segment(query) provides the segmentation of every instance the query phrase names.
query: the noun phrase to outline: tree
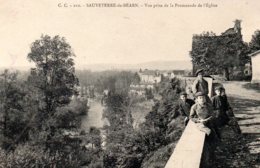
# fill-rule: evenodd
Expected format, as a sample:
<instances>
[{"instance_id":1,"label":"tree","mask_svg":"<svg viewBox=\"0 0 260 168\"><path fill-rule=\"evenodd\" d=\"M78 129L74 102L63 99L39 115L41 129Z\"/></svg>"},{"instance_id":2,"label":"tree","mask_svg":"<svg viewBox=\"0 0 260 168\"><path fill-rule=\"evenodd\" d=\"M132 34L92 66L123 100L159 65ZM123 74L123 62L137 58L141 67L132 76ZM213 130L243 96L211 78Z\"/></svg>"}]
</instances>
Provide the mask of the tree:
<instances>
[{"instance_id":1,"label":"tree","mask_svg":"<svg viewBox=\"0 0 260 168\"><path fill-rule=\"evenodd\" d=\"M153 99L154 97L153 93L151 88L145 88L145 95L147 100Z\"/></svg>"},{"instance_id":2,"label":"tree","mask_svg":"<svg viewBox=\"0 0 260 168\"><path fill-rule=\"evenodd\" d=\"M17 72L10 72L6 69L0 76L0 95L1 93L0 102L0 106L1 126L2 140L1 145L5 149L9 150L10 149L14 149L15 145L21 141L26 140L28 137L28 131L27 127L28 123L28 119L26 115L25 116L26 110L25 112L23 104L24 102L25 92L22 91L21 87L19 87L17 80Z\"/></svg>"},{"instance_id":3,"label":"tree","mask_svg":"<svg viewBox=\"0 0 260 168\"><path fill-rule=\"evenodd\" d=\"M101 134L100 130L95 127L90 127L89 133L90 141L91 145L92 143L92 150L93 148L94 147L99 149L97 150L101 150L101 140L102 142L101 138Z\"/></svg>"},{"instance_id":4,"label":"tree","mask_svg":"<svg viewBox=\"0 0 260 168\"><path fill-rule=\"evenodd\" d=\"M139 84L141 81L141 79L138 73L136 73L138 72L134 73L134 75L133 79L134 77L133 82L135 84Z\"/></svg>"},{"instance_id":5,"label":"tree","mask_svg":"<svg viewBox=\"0 0 260 168\"><path fill-rule=\"evenodd\" d=\"M238 34L233 34L217 36L213 34L203 34L201 35L197 35L193 37L192 51L190 53L194 67L194 71L199 68L203 68L207 71L212 74L222 74L229 80L230 73L233 67L242 67L249 61L247 44L242 41L242 36Z\"/></svg>"},{"instance_id":6,"label":"tree","mask_svg":"<svg viewBox=\"0 0 260 168\"><path fill-rule=\"evenodd\" d=\"M31 88L35 90L36 98L39 102L38 112L36 117L37 123L37 129L35 130L35 134L41 142L46 144L46 147L55 146L55 143L60 143L62 146L62 137L57 130L60 128L57 124L59 119L60 114L57 113L57 109L69 104L73 94L77 93L76 88L78 84L78 80L75 74L74 62L73 57L75 56L70 45L66 42L65 38L57 36L51 37L47 35L42 35L41 38L35 41L31 45L31 50L27 57L28 59L36 64L36 68L31 69L31 73L28 78L28 82L34 87Z\"/></svg>"},{"instance_id":7,"label":"tree","mask_svg":"<svg viewBox=\"0 0 260 168\"><path fill-rule=\"evenodd\" d=\"M260 30L256 30L254 33L254 35L253 35L251 40L249 44L249 49L250 47L251 52L256 52L254 51L260 50Z\"/></svg>"},{"instance_id":8,"label":"tree","mask_svg":"<svg viewBox=\"0 0 260 168\"><path fill-rule=\"evenodd\" d=\"M65 38L63 38L56 36L52 38L47 35L40 37L42 38L32 43L30 52L28 55L28 59L36 64L36 69L33 69L33 73L31 73L31 77L35 80L35 86L39 91L43 95L42 100L44 103L44 111L49 115L53 115L56 108L66 105L70 102L70 98L76 91L75 87L78 83L78 79L75 75L74 61L73 61L72 57L75 56L72 50L70 45L66 42Z\"/></svg>"}]
</instances>

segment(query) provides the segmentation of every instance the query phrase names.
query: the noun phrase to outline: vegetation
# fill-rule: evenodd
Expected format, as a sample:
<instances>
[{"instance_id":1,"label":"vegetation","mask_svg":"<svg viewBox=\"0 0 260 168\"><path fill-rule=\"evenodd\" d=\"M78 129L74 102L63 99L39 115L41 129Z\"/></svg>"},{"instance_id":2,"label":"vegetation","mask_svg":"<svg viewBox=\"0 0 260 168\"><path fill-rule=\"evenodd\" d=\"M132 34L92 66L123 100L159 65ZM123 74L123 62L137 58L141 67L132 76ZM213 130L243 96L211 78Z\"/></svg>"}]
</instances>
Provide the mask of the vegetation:
<instances>
[{"instance_id":1,"label":"vegetation","mask_svg":"<svg viewBox=\"0 0 260 168\"><path fill-rule=\"evenodd\" d=\"M161 93L163 97L161 101L157 101L151 111L146 117L145 122L140 125L139 129L134 129L129 111L132 100L123 94L113 93L109 95L108 100L107 108L105 112L106 113L111 124L107 129L107 144L104 156L104 167L122 167L129 168L136 167L134 168L143 167L158 167L158 163L161 162L159 167L163 167L172 151L174 144L179 138L184 127L181 117L177 118L173 118L175 112L174 109L175 103L179 96L180 88L179 82L176 80L170 84L169 81L162 84L161 88ZM159 155L164 155L163 158L157 157Z\"/></svg>"},{"instance_id":2,"label":"vegetation","mask_svg":"<svg viewBox=\"0 0 260 168\"><path fill-rule=\"evenodd\" d=\"M81 124L80 116L86 114L86 110L87 99L77 98L72 98L73 95L77 95L76 87L78 82L74 69L71 49L64 39L57 36L52 38L48 36L42 36L40 40L36 40L32 45L31 51L28 55L28 59L36 63L36 68L32 69L28 76L27 80L18 78L18 73L6 70L1 76L0 81L2 97L1 98L1 130L0 167L65 167L79 167L83 165L90 167L123 167L127 168L136 167L155 167L158 162L157 155L163 151L164 155L160 162L162 166L167 160L174 146L174 142L179 138L184 126L181 119L173 119L174 114L174 104L180 91L179 81L165 81L160 85L158 85L158 92L163 97L162 100L155 100L151 90L147 88L146 95L151 101L155 101L152 109L145 118L145 122L139 125L138 129L134 129L131 109L142 100L135 97L128 97L129 87L131 83L140 83L140 78L134 73L125 71L121 72L107 71L102 73L96 72L88 72L92 79L85 82L86 86L94 85L96 91L100 93L105 89L109 90L104 115L108 120L111 125L104 127L106 147L102 148L101 130L92 127L88 133L84 131L79 132L80 122ZM84 77L79 81L84 84Z\"/></svg>"},{"instance_id":3,"label":"vegetation","mask_svg":"<svg viewBox=\"0 0 260 168\"><path fill-rule=\"evenodd\" d=\"M8 151L15 148L16 144L20 141L25 141L29 138L28 135L29 131L28 133L27 123L31 120L26 116L31 115L26 110L26 104L27 106L26 99L27 99L26 94L19 85L18 81L17 80L17 73L15 72L10 72L6 70L1 74L0 83L0 92L2 96L1 97L1 107L0 105L1 111L0 110L1 116L1 131L1 147L4 149L8 150Z\"/></svg>"},{"instance_id":4,"label":"vegetation","mask_svg":"<svg viewBox=\"0 0 260 168\"><path fill-rule=\"evenodd\" d=\"M32 43L30 52L27 59L36 63L36 68L32 69L30 74L27 80L22 80L18 78L18 73L5 70L0 77L0 93L2 94L0 104L0 119L1 123L0 131L1 135L0 142L0 167L65 167L78 167L83 163L80 159L81 151L80 142L82 141L80 138L69 136L65 132L78 130L80 123L80 115L86 111L86 100L72 100L72 95L77 95L76 88L78 81L75 75L74 65L72 57L74 55L70 46L65 39L58 36L52 38L46 35Z\"/></svg>"},{"instance_id":5,"label":"vegetation","mask_svg":"<svg viewBox=\"0 0 260 168\"><path fill-rule=\"evenodd\" d=\"M260 30L256 30L254 33L254 35L252 37L251 41L249 43L249 47L252 53L253 52L260 50Z\"/></svg>"},{"instance_id":6,"label":"vegetation","mask_svg":"<svg viewBox=\"0 0 260 168\"><path fill-rule=\"evenodd\" d=\"M164 167L184 128L184 118L175 114L175 106L180 92L184 89L178 79L165 79L157 84L155 93L150 89L145 90L146 99L129 95L130 83L140 84L140 77L135 73L127 71L105 71L101 72L81 71L75 72L72 49L65 39L58 36L53 37L43 36L31 44L31 50L28 55L28 59L35 63L35 68L31 69L30 73L19 78L18 72L4 71L0 77L0 91L1 95L0 114L1 123L0 131L1 135L0 140L0 167L75 167L86 166L96 168L100 167L113 168L119 167L124 168L140 167L147 168L157 168ZM103 94L104 90L108 90L103 117L107 119L110 124L105 126L102 130L92 127L88 130L80 131L81 115L87 115L87 97L78 97L77 88L80 82L81 86L91 87L99 95ZM150 101L153 106L145 117L145 121L135 127L132 112L132 108L144 109L137 104L142 101ZM105 142L105 146L101 145Z\"/></svg>"},{"instance_id":7,"label":"vegetation","mask_svg":"<svg viewBox=\"0 0 260 168\"><path fill-rule=\"evenodd\" d=\"M95 90L100 94L102 94L104 90L109 90L113 92L117 91L118 92L127 92L131 83L136 80L138 81L138 79L135 73L128 71L111 71L107 70L107 71L96 72L92 72L88 70L78 70L76 73L79 78L79 81L82 86L95 86Z\"/></svg>"},{"instance_id":8,"label":"vegetation","mask_svg":"<svg viewBox=\"0 0 260 168\"><path fill-rule=\"evenodd\" d=\"M214 34L207 33L205 34L198 35L194 37L192 49L190 53L194 66L198 68L203 68L211 74L217 74L222 73L228 81L233 72L231 71L235 68L240 68L244 67L245 63L250 62L250 58L246 55L249 53L248 45L242 41L241 35L237 34L233 34L217 36Z\"/></svg>"}]
</instances>

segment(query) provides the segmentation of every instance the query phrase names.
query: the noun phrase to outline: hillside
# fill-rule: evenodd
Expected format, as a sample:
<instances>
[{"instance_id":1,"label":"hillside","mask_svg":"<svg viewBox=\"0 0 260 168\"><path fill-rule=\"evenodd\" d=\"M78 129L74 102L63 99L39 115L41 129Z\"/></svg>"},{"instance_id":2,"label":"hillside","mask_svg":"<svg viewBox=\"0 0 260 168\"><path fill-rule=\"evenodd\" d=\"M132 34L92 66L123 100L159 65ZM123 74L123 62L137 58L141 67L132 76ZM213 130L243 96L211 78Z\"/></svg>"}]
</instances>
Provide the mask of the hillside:
<instances>
[{"instance_id":1,"label":"hillside","mask_svg":"<svg viewBox=\"0 0 260 168\"><path fill-rule=\"evenodd\" d=\"M112 70L110 69L123 70L139 70L140 68L143 69L149 69L168 70L181 70L188 69L188 70L192 69L192 65L190 61L150 61L152 62L147 62L136 64L87 64L83 66L80 66L79 69L88 69L93 71Z\"/></svg>"}]
</instances>

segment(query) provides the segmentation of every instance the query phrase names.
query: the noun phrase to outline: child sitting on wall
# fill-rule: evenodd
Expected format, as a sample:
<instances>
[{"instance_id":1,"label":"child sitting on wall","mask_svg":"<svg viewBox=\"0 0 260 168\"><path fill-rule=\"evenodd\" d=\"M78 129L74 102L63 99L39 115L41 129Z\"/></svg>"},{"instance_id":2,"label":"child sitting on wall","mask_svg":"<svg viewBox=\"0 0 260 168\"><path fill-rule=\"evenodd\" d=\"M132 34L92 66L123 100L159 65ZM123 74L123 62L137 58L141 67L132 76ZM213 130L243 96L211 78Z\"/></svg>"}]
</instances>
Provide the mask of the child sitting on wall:
<instances>
[{"instance_id":1,"label":"child sitting on wall","mask_svg":"<svg viewBox=\"0 0 260 168\"><path fill-rule=\"evenodd\" d=\"M202 131L206 133L209 136L213 129L214 132L214 119L215 117L213 111L212 105L206 101L206 99L205 94L201 92L197 92L195 95L196 99L196 104L194 104L191 108L190 114L190 118L193 122L197 123L198 128Z\"/></svg>"},{"instance_id":2,"label":"child sitting on wall","mask_svg":"<svg viewBox=\"0 0 260 168\"><path fill-rule=\"evenodd\" d=\"M191 99L187 98L187 93L185 92L181 92L180 94L180 98L175 108L175 115L178 116L176 115L180 115L184 117L185 117L184 122L185 126L186 126L189 120L190 110L193 104L194 106L195 102Z\"/></svg>"}]
</instances>

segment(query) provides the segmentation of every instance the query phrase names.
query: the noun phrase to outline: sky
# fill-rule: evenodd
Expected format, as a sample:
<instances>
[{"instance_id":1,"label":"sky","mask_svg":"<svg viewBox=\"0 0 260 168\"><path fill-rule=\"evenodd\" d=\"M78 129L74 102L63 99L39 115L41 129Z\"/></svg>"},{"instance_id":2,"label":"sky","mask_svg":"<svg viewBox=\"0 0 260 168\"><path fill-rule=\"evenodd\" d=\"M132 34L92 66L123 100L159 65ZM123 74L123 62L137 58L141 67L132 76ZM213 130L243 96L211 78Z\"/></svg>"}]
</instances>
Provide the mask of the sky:
<instances>
[{"instance_id":1,"label":"sky","mask_svg":"<svg viewBox=\"0 0 260 168\"><path fill-rule=\"evenodd\" d=\"M0 67L9 67L32 66L27 59L31 43L45 34L53 36L58 35L65 37L68 43L72 46L73 50L76 55L75 59L76 67L83 67L88 64L110 63L119 64L134 64L152 61L159 61L190 60L189 51L191 50L192 34L199 34L205 31L212 31L219 35L227 29L233 27L235 19L241 19L242 32L244 41L249 42L255 30L260 29L260 0L206 0L143 0L55 0L43 0L39 1L33 0L0 0L0 60ZM208 3L217 4L218 7L212 8L148 8L144 7L134 8L91 8L83 7L79 8L67 7L58 7L58 3L77 4L93 3L96 2L108 2L112 3L135 2L140 6L146 3L153 4L177 3L181 4L204 3Z\"/></svg>"}]
</instances>

